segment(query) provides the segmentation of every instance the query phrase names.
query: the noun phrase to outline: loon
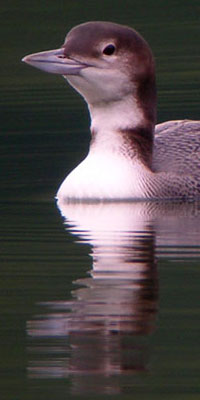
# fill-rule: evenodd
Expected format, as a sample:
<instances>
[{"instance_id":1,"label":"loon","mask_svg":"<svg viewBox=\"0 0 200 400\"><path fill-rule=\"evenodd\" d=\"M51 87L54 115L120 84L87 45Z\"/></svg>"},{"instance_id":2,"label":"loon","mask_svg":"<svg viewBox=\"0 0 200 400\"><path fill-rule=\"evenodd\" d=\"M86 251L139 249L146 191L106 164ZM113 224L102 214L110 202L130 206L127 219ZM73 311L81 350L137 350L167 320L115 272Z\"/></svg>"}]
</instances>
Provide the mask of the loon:
<instances>
[{"instance_id":1,"label":"loon","mask_svg":"<svg viewBox=\"0 0 200 400\"><path fill-rule=\"evenodd\" d=\"M96 21L81 24L73 28L67 35L63 46L58 49L36 53L24 57L22 61L47 72L64 76L72 87L76 89L83 97L87 103L91 118L91 140L88 155L66 178L58 190L57 197L59 201L123 200L146 199L188 199L200 197L200 121L184 120L170 121L156 125L156 95L155 68L153 56L148 44L135 30L129 27L110 22Z\"/></svg>"}]
</instances>

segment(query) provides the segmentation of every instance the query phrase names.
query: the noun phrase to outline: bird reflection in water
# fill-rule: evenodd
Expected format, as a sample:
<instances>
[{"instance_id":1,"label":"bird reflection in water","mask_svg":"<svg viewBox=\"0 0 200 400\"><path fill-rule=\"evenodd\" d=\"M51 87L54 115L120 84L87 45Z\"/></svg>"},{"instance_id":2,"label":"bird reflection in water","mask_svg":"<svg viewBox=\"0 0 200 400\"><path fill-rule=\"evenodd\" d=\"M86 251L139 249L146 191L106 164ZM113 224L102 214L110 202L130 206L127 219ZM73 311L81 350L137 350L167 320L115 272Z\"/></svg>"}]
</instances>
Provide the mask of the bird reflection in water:
<instances>
[{"instance_id":1,"label":"bird reflection in water","mask_svg":"<svg viewBox=\"0 0 200 400\"><path fill-rule=\"evenodd\" d=\"M157 310L158 292L157 274L154 251L155 251L154 234L148 212L148 207L142 203L114 203L98 204L59 204L60 211L65 218L66 228L80 240L92 245L92 253L93 267L88 276L75 282L75 287L71 301L55 302L50 302L40 305L48 308L48 312L41 316L37 316L27 323L27 329L30 340L29 350L33 352L29 367L29 377L61 378L71 376L73 393L88 393L93 390L103 393L118 393L122 384L121 380L130 378L134 373L148 370L149 356L147 336L154 331Z\"/></svg>"}]
</instances>

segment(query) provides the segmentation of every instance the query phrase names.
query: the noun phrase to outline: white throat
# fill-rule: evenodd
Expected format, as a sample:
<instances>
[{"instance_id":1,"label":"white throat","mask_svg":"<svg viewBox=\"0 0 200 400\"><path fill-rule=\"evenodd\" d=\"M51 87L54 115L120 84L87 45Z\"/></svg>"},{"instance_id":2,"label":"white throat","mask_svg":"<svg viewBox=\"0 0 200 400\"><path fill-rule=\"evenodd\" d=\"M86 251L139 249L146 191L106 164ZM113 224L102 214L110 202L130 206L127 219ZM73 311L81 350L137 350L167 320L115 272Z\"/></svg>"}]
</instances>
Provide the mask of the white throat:
<instances>
[{"instance_id":1,"label":"white throat","mask_svg":"<svg viewBox=\"0 0 200 400\"><path fill-rule=\"evenodd\" d=\"M95 132L95 135L98 136L100 144L104 140L106 140L107 144L110 139L110 135L116 134L116 132L123 131L127 129L133 129L144 124L144 116L142 110L138 106L137 102L133 96L127 96L126 98L108 103L107 102L93 105L88 104L89 109L91 118L91 132Z\"/></svg>"}]
</instances>

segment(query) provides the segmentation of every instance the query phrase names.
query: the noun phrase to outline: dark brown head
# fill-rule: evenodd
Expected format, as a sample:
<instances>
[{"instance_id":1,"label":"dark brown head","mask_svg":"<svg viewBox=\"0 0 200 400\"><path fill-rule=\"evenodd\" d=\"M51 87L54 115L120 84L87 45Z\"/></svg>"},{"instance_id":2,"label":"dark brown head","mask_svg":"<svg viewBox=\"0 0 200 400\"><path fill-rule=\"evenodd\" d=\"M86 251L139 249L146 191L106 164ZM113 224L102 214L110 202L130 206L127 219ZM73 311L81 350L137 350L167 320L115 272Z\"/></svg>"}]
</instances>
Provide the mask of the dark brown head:
<instances>
[{"instance_id":1,"label":"dark brown head","mask_svg":"<svg viewBox=\"0 0 200 400\"><path fill-rule=\"evenodd\" d=\"M144 114L144 118L153 126L155 122L156 102L155 74L153 57L150 49L147 43L136 31L129 27L109 22L101 22L96 21L82 24L72 29L67 35L63 46L59 49L35 54L25 57L24 61L32 65L49 72L60 74L65 76L69 82L86 100L91 106L102 103L109 103L133 96L135 101Z\"/></svg>"}]
</instances>

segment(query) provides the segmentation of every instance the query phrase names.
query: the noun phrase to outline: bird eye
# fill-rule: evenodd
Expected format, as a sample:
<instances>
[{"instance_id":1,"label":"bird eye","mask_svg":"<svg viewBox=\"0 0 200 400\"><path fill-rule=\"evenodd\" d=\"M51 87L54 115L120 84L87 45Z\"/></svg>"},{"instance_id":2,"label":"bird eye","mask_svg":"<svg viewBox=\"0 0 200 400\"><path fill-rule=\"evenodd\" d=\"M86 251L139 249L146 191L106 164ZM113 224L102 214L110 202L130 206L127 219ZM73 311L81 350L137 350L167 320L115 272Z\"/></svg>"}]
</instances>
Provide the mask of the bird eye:
<instances>
[{"instance_id":1,"label":"bird eye","mask_svg":"<svg viewBox=\"0 0 200 400\"><path fill-rule=\"evenodd\" d=\"M106 46L103 51L103 54L108 55L112 55L115 51L115 46L112 44L110 44Z\"/></svg>"}]
</instances>

